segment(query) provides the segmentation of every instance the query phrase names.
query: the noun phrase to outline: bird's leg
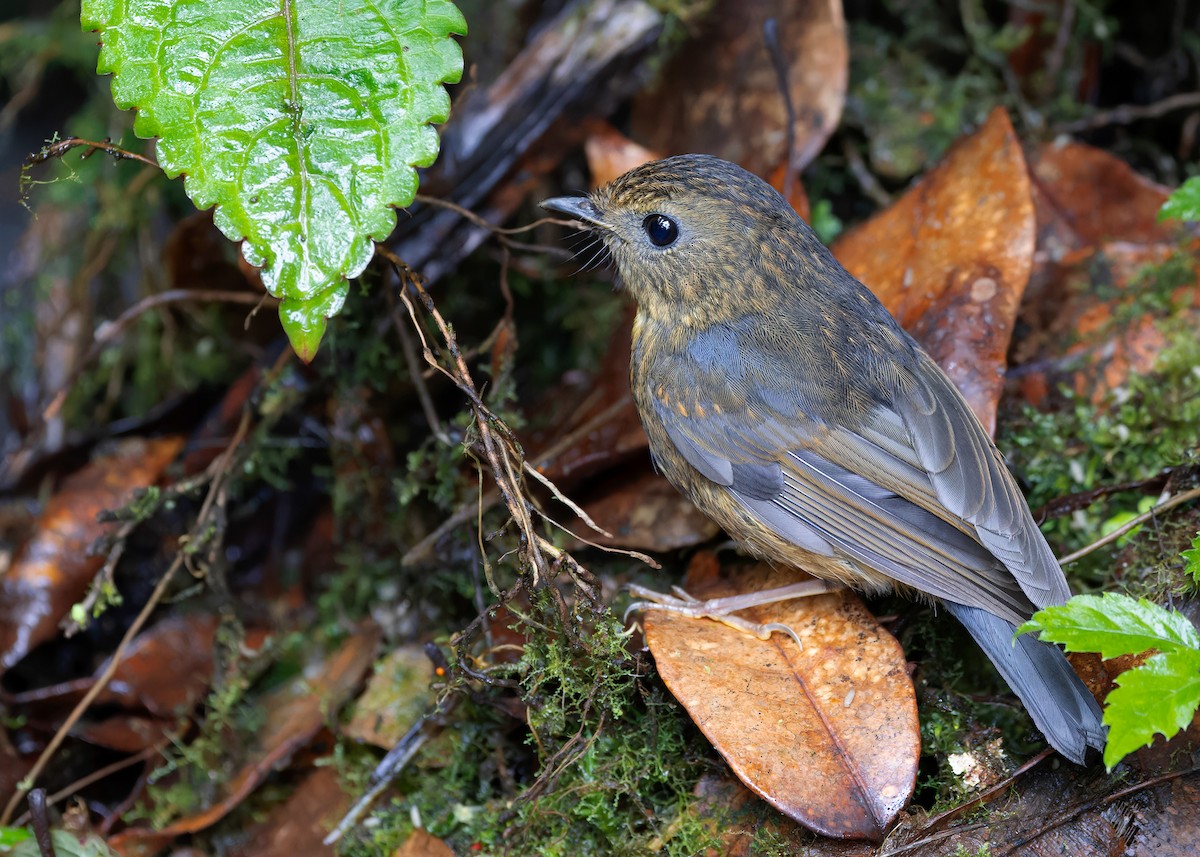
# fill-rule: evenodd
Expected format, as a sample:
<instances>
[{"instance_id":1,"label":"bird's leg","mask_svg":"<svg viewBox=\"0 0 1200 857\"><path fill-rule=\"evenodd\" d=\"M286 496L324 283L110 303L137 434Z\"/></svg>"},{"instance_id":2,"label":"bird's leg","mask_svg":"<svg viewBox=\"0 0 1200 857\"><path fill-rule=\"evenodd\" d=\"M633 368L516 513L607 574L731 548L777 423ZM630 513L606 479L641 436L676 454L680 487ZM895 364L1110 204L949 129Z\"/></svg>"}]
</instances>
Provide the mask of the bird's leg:
<instances>
[{"instance_id":1,"label":"bird's leg","mask_svg":"<svg viewBox=\"0 0 1200 857\"><path fill-rule=\"evenodd\" d=\"M744 609L799 598L823 594L842 588L840 584L832 583L817 578L770 589L700 601L678 587L672 587L674 595L668 595L634 584L627 584L626 589L640 599L629 606L623 615L626 621L632 612L660 610L696 619L707 617L765 641L775 632L785 633L803 647L799 638L792 628L782 623L756 623L731 614Z\"/></svg>"}]
</instances>

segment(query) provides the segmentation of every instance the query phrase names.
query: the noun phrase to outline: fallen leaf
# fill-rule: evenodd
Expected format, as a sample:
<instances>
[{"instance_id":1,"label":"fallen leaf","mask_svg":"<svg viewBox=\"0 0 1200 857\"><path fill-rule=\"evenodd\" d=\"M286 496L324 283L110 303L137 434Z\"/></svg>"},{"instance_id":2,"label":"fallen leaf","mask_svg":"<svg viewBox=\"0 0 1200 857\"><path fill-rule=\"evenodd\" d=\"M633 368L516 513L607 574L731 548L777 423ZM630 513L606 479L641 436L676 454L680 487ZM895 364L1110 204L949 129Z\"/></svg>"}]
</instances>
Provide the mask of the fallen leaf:
<instances>
[{"instance_id":1,"label":"fallen leaf","mask_svg":"<svg viewBox=\"0 0 1200 857\"><path fill-rule=\"evenodd\" d=\"M454 852L446 843L423 830L417 828L409 837L402 846L394 852L393 857L454 857Z\"/></svg>"},{"instance_id":2,"label":"fallen leaf","mask_svg":"<svg viewBox=\"0 0 1200 857\"><path fill-rule=\"evenodd\" d=\"M832 251L847 269L872 289L897 319L947 372L990 434L994 433L996 408L1003 387L1006 357L1018 308L1030 274L1034 251L1035 219L1029 179L1019 142L1004 109L997 108L978 132L962 140L900 200L836 242Z\"/></svg>"},{"instance_id":3,"label":"fallen leaf","mask_svg":"<svg viewBox=\"0 0 1200 857\"><path fill-rule=\"evenodd\" d=\"M815 158L842 117L848 77L848 51L841 0L814 0L784 4L767 0L719 0L699 25L697 34L666 67L654 87L635 99L631 121L634 135L653 149L671 154L703 152L717 155L765 178L787 161L787 115L777 73L762 33L765 20L775 17L795 113L793 166L799 171Z\"/></svg>"},{"instance_id":4,"label":"fallen leaf","mask_svg":"<svg viewBox=\"0 0 1200 857\"><path fill-rule=\"evenodd\" d=\"M1160 354L1170 341L1160 326L1167 319L1190 319L1190 327L1200 326L1200 266L1193 261L1192 281L1172 288L1164 301L1151 298L1137 275L1148 266L1160 265L1177 252L1175 244L1131 244L1111 243L1099 250L1085 249L1073 253L1055 268L1055 277L1041 285L1049 311L1031 301L1022 308L1021 317L1029 331L1013 349L1014 366L1009 375L1027 402L1041 407L1059 383L1067 382L1076 392L1098 403L1128 382L1129 376L1151 372Z\"/></svg>"},{"instance_id":5,"label":"fallen leaf","mask_svg":"<svg viewBox=\"0 0 1200 857\"><path fill-rule=\"evenodd\" d=\"M83 722L71 731L72 736L88 743L124 753L136 753L151 747L165 744L169 736L178 731L175 723L147 717L140 717L124 713L93 722Z\"/></svg>"},{"instance_id":6,"label":"fallen leaf","mask_svg":"<svg viewBox=\"0 0 1200 857\"><path fill-rule=\"evenodd\" d=\"M176 836L203 830L223 818L236 807L272 772L284 766L296 751L307 745L356 688L373 661L380 636L378 630L372 628L355 633L338 651L333 653L314 670L271 692L259 700L259 706L269 714L257 738L257 747L251 751L245 764L223 784L220 798L206 809L156 830L132 826L112 839L123 851L141 840L159 845Z\"/></svg>"},{"instance_id":7,"label":"fallen leaf","mask_svg":"<svg viewBox=\"0 0 1200 857\"><path fill-rule=\"evenodd\" d=\"M1061 219L1077 238L1079 246L1097 247L1111 240L1138 243L1172 243L1181 231L1178 223L1158 222L1158 213L1169 194L1169 189L1139 175L1125 162L1110 153L1070 140L1044 144L1037 148L1028 165L1038 191L1044 195L1044 206L1039 208L1039 225L1056 217Z\"/></svg>"},{"instance_id":8,"label":"fallen leaf","mask_svg":"<svg viewBox=\"0 0 1200 857\"><path fill-rule=\"evenodd\" d=\"M660 159L662 155L631 140L605 121L592 124L592 130L585 142L584 149L593 188L603 185L631 170L648 162Z\"/></svg>"},{"instance_id":9,"label":"fallen leaf","mask_svg":"<svg viewBox=\"0 0 1200 857\"><path fill-rule=\"evenodd\" d=\"M341 730L343 735L385 749L392 749L408 730L425 712L429 703L429 686L434 674L434 666L420 645L404 645L391 650L378 662L364 692L356 699L353 718Z\"/></svg>"},{"instance_id":10,"label":"fallen leaf","mask_svg":"<svg viewBox=\"0 0 1200 857\"><path fill-rule=\"evenodd\" d=\"M597 524L612 533L612 539L577 525L574 530L593 543L617 547L664 552L703 543L717 535L720 529L662 477L655 473L648 460L643 466L620 468L599 490L597 499L584 503L584 509Z\"/></svg>"},{"instance_id":11,"label":"fallen leaf","mask_svg":"<svg viewBox=\"0 0 1200 857\"><path fill-rule=\"evenodd\" d=\"M255 826L249 833L249 838L236 845L229 851L230 857L292 857L297 854L306 857L334 856L338 850L333 846L323 844L323 839L351 805L351 797L343 790L336 767L329 765L316 768L298 785L285 802L273 808L264 822Z\"/></svg>"},{"instance_id":12,"label":"fallen leaf","mask_svg":"<svg viewBox=\"0 0 1200 857\"><path fill-rule=\"evenodd\" d=\"M914 786L920 745L915 696L902 649L847 589L740 611L738 615L754 622L787 624L803 642L802 650L789 636L777 632L765 641L716 621L692 619L653 609L644 615L645 638L665 683L742 781L777 809L815 831L831 837L881 839L898 812L907 804ZM736 593L765 590L808 578L801 571L760 566L737 577ZM728 583L698 589L689 583L689 593L698 598L720 597L736 591Z\"/></svg>"},{"instance_id":13,"label":"fallen leaf","mask_svg":"<svg viewBox=\"0 0 1200 857\"><path fill-rule=\"evenodd\" d=\"M0 583L0 675L21 660L33 647L58 635L60 621L74 604L83 598L93 577L103 564L103 556L88 556L88 550L98 538L113 531L117 524L97 522L99 513L119 508L132 501L135 490L155 484L183 446L181 437L125 440L110 454L101 456L65 479L40 516L34 535L20 550Z\"/></svg>"}]
</instances>

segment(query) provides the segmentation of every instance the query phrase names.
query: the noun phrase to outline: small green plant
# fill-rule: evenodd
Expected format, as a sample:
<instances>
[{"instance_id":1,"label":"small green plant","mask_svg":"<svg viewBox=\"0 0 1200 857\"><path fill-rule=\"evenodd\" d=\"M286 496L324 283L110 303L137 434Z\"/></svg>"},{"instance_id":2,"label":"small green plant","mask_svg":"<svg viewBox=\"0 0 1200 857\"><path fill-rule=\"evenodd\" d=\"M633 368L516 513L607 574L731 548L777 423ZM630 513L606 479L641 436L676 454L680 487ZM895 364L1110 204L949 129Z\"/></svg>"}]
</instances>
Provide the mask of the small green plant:
<instances>
[{"instance_id":1,"label":"small green plant","mask_svg":"<svg viewBox=\"0 0 1200 857\"><path fill-rule=\"evenodd\" d=\"M1062 644L1070 652L1097 652L1105 659L1155 650L1142 664L1122 673L1116 680L1117 687L1107 697L1103 721L1110 729L1103 759L1109 771L1129 753L1152 742L1157 733L1169 739L1190 724L1200 703L1200 635L1184 615L1165 609L1145 599L1135 599L1119 593L1076 596L1063 605L1042 609L1018 629L1018 634L1037 631L1044 641Z\"/></svg>"},{"instance_id":2,"label":"small green plant","mask_svg":"<svg viewBox=\"0 0 1200 857\"><path fill-rule=\"evenodd\" d=\"M1185 221L1200 221L1200 175L1189 179L1172 193L1164 204L1159 214L1159 220L1175 219Z\"/></svg>"},{"instance_id":3,"label":"small green plant","mask_svg":"<svg viewBox=\"0 0 1200 857\"><path fill-rule=\"evenodd\" d=\"M1192 586L1196 588L1200 588L1200 532L1191 542L1192 548L1182 552L1182 557L1185 562L1184 572L1191 578Z\"/></svg>"}]
</instances>

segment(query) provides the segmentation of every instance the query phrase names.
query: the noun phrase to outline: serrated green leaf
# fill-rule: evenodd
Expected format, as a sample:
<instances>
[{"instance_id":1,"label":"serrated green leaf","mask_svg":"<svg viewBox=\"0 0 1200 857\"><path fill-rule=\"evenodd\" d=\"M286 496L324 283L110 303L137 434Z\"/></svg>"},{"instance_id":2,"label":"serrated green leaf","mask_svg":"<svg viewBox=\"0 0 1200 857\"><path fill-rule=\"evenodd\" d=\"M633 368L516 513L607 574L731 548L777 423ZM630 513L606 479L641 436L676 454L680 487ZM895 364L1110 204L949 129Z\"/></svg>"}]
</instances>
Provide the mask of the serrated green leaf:
<instances>
[{"instance_id":1,"label":"serrated green leaf","mask_svg":"<svg viewBox=\"0 0 1200 857\"><path fill-rule=\"evenodd\" d=\"M1193 585L1200 586L1200 532L1192 542L1192 548L1188 550L1183 551L1181 555L1185 562L1185 573L1192 577Z\"/></svg>"},{"instance_id":2,"label":"serrated green leaf","mask_svg":"<svg viewBox=\"0 0 1200 857\"><path fill-rule=\"evenodd\" d=\"M1119 593L1105 593L1101 595L1076 595L1065 604L1040 610L1016 632L1041 631L1041 639L1064 645L1069 652L1097 652L1105 659L1125 654L1137 654L1153 648L1162 651L1200 648L1200 636L1188 620L1180 614L1166 610L1145 599L1135 600Z\"/></svg>"},{"instance_id":3,"label":"serrated green leaf","mask_svg":"<svg viewBox=\"0 0 1200 857\"><path fill-rule=\"evenodd\" d=\"M1116 680L1118 686L1108 694L1103 720L1110 728L1104 755L1105 764L1110 769L1127 754L1152 742L1156 734L1162 734L1169 739L1191 723L1200 702L1200 651L1193 649L1181 649L1166 653L1155 654L1140 666L1120 674Z\"/></svg>"},{"instance_id":4,"label":"serrated green leaf","mask_svg":"<svg viewBox=\"0 0 1200 857\"><path fill-rule=\"evenodd\" d=\"M112 94L119 107L138 109L135 131L141 137L158 137L157 159L169 177L184 174L187 193L201 210L216 204L215 222L231 240L245 239L243 255L261 271L267 290L281 298L280 317L298 354L312 358L329 318L343 306L349 279L361 273L373 255L373 240L384 240L395 224L395 207L410 205L418 187L415 166L428 166L436 157L439 137L429 123L446 121L450 101L442 85L460 79L462 51L450 35L466 33L465 20L447 0L83 0L82 27L100 32L103 45L97 70L113 73Z\"/></svg>"},{"instance_id":5,"label":"serrated green leaf","mask_svg":"<svg viewBox=\"0 0 1200 857\"><path fill-rule=\"evenodd\" d=\"M1200 221L1200 177L1192 177L1172 193L1162 207L1158 217L1159 221L1170 219L1174 219L1186 221Z\"/></svg>"}]
</instances>

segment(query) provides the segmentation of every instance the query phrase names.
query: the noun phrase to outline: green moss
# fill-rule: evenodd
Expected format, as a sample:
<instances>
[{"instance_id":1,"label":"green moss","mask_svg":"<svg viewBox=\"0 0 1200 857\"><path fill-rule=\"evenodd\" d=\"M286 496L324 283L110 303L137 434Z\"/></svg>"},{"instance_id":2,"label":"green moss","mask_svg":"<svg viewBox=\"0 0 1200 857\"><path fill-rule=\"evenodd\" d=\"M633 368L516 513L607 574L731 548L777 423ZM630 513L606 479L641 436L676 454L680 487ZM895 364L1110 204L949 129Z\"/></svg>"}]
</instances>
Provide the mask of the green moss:
<instances>
[{"instance_id":1,"label":"green moss","mask_svg":"<svg viewBox=\"0 0 1200 857\"><path fill-rule=\"evenodd\" d=\"M1161 353L1151 374L1131 377L1128 383L1099 404L1063 388L1061 405L1049 413L1026 406L1013 420L1007 422L998 442L1026 486L1030 506L1037 508L1057 498L1111 484L1147 479L1165 469L1198 462L1196 427L1200 422L1200 342L1181 320L1162 325L1173 344ZM1108 525L1134 515L1145 498L1142 494L1126 492L1110 495L1068 516L1047 521L1042 528L1061 555L1095 541ZM1111 552L1097 551L1068 570L1084 586L1099 587L1109 582ZM1158 556L1145 558L1151 565L1163 559Z\"/></svg>"},{"instance_id":2,"label":"green moss","mask_svg":"<svg viewBox=\"0 0 1200 857\"><path fill-rule=\"evenodd\" d=\"M716 843L712 822L696 811L692 788L710 759L694 756L689 748L704 745L687 718L659 687L645 680L645 664L626 650L627 637L612 614L576 609L566 625L553 599L544 592L535 598L530 614L513 625L528 637L520 662L496 666L489 675L517 683L515 687L479 687L457 708L446 739L427 746L399 785L402 795L343 849L349 855L380 853L401 843L411 829L413 817L461 853L571 855L662 854L695 854ZM515 706L524 711L524 722L511 718Z\"/></svg>"}]
</instances>

